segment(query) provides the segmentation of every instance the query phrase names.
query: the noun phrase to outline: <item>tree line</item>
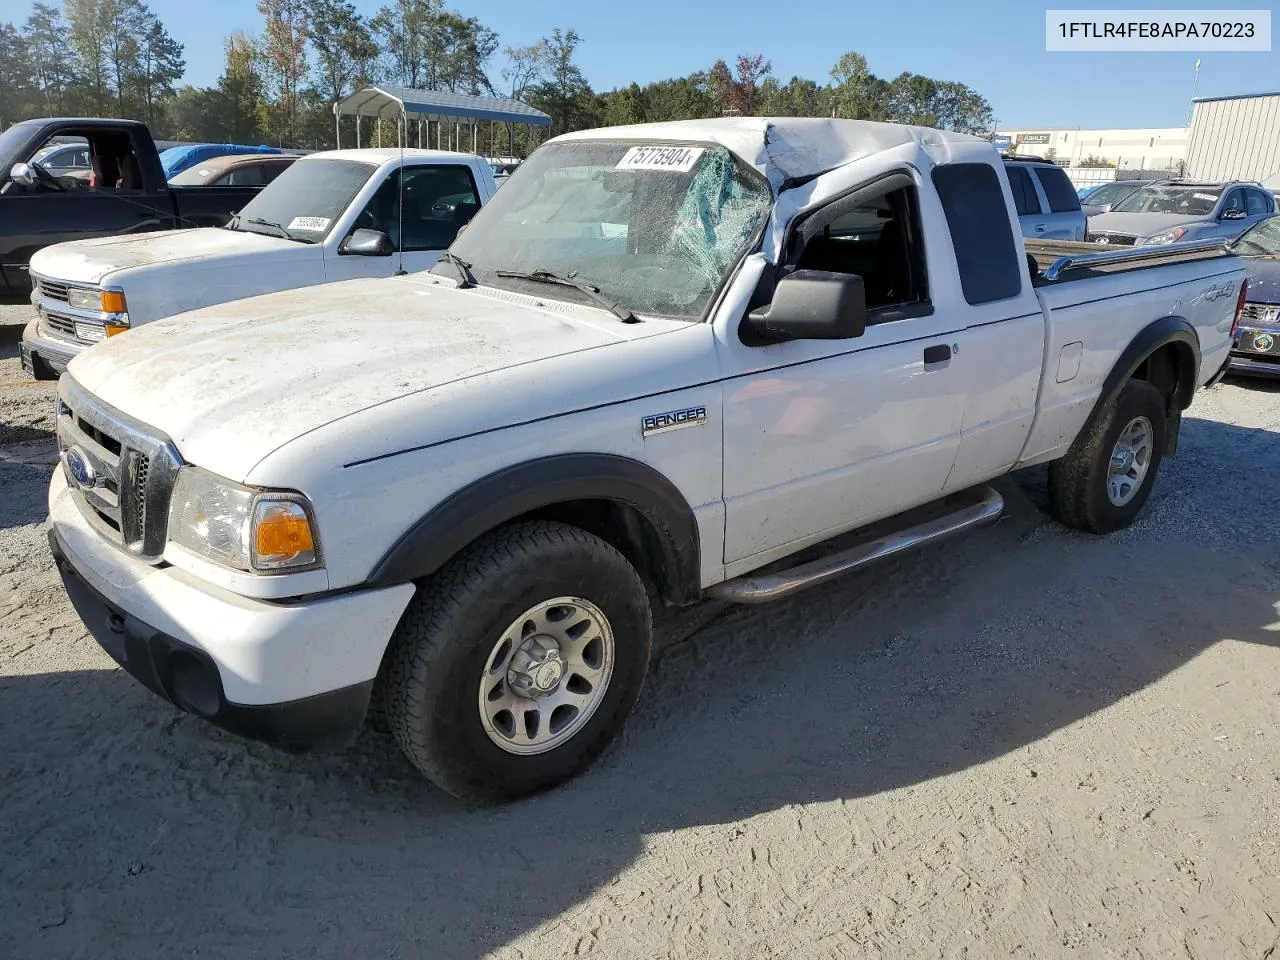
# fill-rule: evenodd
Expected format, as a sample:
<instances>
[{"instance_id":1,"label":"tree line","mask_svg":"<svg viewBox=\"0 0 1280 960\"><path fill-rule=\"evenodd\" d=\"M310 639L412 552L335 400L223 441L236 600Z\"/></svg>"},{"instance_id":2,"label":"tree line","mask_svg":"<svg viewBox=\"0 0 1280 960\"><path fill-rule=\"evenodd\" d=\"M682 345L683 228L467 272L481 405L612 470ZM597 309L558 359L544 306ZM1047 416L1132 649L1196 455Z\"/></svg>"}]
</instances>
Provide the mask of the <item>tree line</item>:
<instances>
[{"instance_id":1,"label":"tree line","mask_svg":"<svg viewBox=\"0 0 1280 960\"><path fill-rule=\"evenodd\" d=\"M186 68L183 49L143 0L64 0L62 8L38 2L24 23L0 22L0 128L25 118L48 115L116 116L146 119L159 139L260 144L317 149L334 146L333 102L375 83L521 100L553 117L553 134L595 126L733 115L833 116L914 123L972 133L989 131L993 114L987 100L964 84L904 72L890 81L870 73L865 56L852 51L842 56L822 83L795 75L783 83L764 55L742 55L688 76L596 92L576 62L582 39L575 30L558 28L526 46L502 46L497 31L437 0L394 0L366 18L347 0L258 0L263 29L255 35L237 31L224 40L224 71L212 87L181 84ZM528 135L483 123L479 142L521 155L535 144ZM366 122L364 141L382 133ZM355 132L342 134L344 145L352 145Z\"/></svg>"}]
</instances>

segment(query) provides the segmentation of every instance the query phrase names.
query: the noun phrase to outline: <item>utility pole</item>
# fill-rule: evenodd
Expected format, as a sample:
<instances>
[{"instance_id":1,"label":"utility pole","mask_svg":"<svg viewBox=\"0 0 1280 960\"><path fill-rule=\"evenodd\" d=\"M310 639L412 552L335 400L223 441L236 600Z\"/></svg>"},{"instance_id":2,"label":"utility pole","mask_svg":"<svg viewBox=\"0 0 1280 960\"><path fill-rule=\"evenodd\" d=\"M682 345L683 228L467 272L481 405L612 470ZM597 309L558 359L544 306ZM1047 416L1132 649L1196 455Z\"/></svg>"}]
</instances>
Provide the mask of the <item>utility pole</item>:
<instances>
[{"instance_id":1,"label":"utility pole","mask_svg":"<svg viewBox=\"0 0 1280 960\"><path fill-rule=\"evenodd\" d=\"M1191 94L1191 101L1188 118L1187 126L1190 127L1192 123L1194 115L1194 104L1196 88L1198 84L1198 79L1201 60L1197 57L1194 67L1194 76Z\"/></svg>"}]
</instances>

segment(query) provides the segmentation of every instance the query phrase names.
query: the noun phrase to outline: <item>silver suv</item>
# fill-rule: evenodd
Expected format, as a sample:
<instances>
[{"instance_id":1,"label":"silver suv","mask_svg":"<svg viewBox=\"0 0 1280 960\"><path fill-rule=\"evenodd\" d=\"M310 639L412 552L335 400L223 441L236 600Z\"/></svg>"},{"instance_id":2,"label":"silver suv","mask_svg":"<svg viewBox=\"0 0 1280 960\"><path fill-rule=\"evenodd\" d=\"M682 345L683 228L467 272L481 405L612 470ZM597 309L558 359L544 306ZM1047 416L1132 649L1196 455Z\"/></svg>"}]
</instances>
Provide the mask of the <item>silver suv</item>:
<instances>
[{"instance_id":1,"label":"silver suv","mask_svg":"<svg viewBox=\"0 0 1280 960\"><path fill-rule=\"evenodd\" d=\"M1083 241L1086 233L1086 217L1075 189L1065 172L1056 164L1043 158L1004 156L1004 166L1010 185L1024 237L1033 238Z\"/></svg>"}]
</instances>

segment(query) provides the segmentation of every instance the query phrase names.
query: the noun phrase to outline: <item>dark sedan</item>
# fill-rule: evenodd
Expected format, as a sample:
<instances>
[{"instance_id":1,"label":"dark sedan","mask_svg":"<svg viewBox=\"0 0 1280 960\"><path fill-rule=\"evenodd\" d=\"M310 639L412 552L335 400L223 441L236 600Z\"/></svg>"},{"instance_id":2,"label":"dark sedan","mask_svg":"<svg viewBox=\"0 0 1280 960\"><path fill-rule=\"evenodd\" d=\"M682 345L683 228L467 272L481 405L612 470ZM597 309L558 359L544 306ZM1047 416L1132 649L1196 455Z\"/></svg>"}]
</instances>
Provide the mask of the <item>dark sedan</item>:
<instances>
[{"instance_id":1,"label":"dark sedan","mask_svg":"<svg viewBox=\"0 0 1280 960\"><path fill-rule=\"evenodd\" d=\"M1280 377L1280 215L1259 222L1229 245L1233 252L1245 259L1248 279L1247 299L1230 358L1230 371L1234 373Z\"/></svg>"}]
</instances>

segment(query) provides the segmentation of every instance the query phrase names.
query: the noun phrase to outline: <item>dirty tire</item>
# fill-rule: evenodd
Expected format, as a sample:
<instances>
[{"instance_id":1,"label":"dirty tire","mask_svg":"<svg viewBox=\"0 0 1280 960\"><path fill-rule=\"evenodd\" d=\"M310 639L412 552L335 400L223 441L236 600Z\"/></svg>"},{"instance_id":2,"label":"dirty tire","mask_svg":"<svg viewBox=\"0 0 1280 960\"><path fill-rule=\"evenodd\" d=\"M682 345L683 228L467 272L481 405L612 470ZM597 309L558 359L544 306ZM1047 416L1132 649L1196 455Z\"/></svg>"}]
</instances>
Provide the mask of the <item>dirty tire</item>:
<instances>
[{"instance_id":1,"label":"dirty tire","mask_svg":"<svg viewBox=\"0 0 1280 960\"><path fill-rule=\"evenodd\" d=\"M1065 457L1049 465L1049 491L1055 514L1065 526L1101 535L1129 526L1143 507L1155 481L1166 440L1165 396L1147 381L1130 380L1097 419L1076 439ZM1139 488L1127 503L1118 506L1108 497L1108 472L1112 453L1122 432L1134 419L1144 417L1151 423L1153 443L1150 461Z\"/></svg>"},{"instance_id":2,"label":"dirty tire","mask_svg":"<svg viewBox=\"0 0 1280 960\"><path fill-rule=\"evenodd\" d=\"M384 706L392 735L414 766L439 787L464 800L488 803L507 801L553 787L580 772L599 756L619 732L635 702L647 671L652 641L651 611L643 581L622 554L603 540L576 527L538 520L504 527L469 546L426 582L405 611L392 642ZM561 745L536 755L516 755L497 746L485 731L477 702L482 676L494 645L513 622L534 605L563 596L584 599L601 609L615 638L612 675L591 718Z\"/></svg>"},{"instance_id":3,"label":"dirty tire","mask_svg":"<svg viewBox=\"0 0 1280 960\"><path fill-rule=\"evenodd\" d=\"M381 675L375 681L368 709L366 714L365 725L376 733L385 735L390 733L390 726L386 711L385 680Z\"/></svg>"}]
</instances>

